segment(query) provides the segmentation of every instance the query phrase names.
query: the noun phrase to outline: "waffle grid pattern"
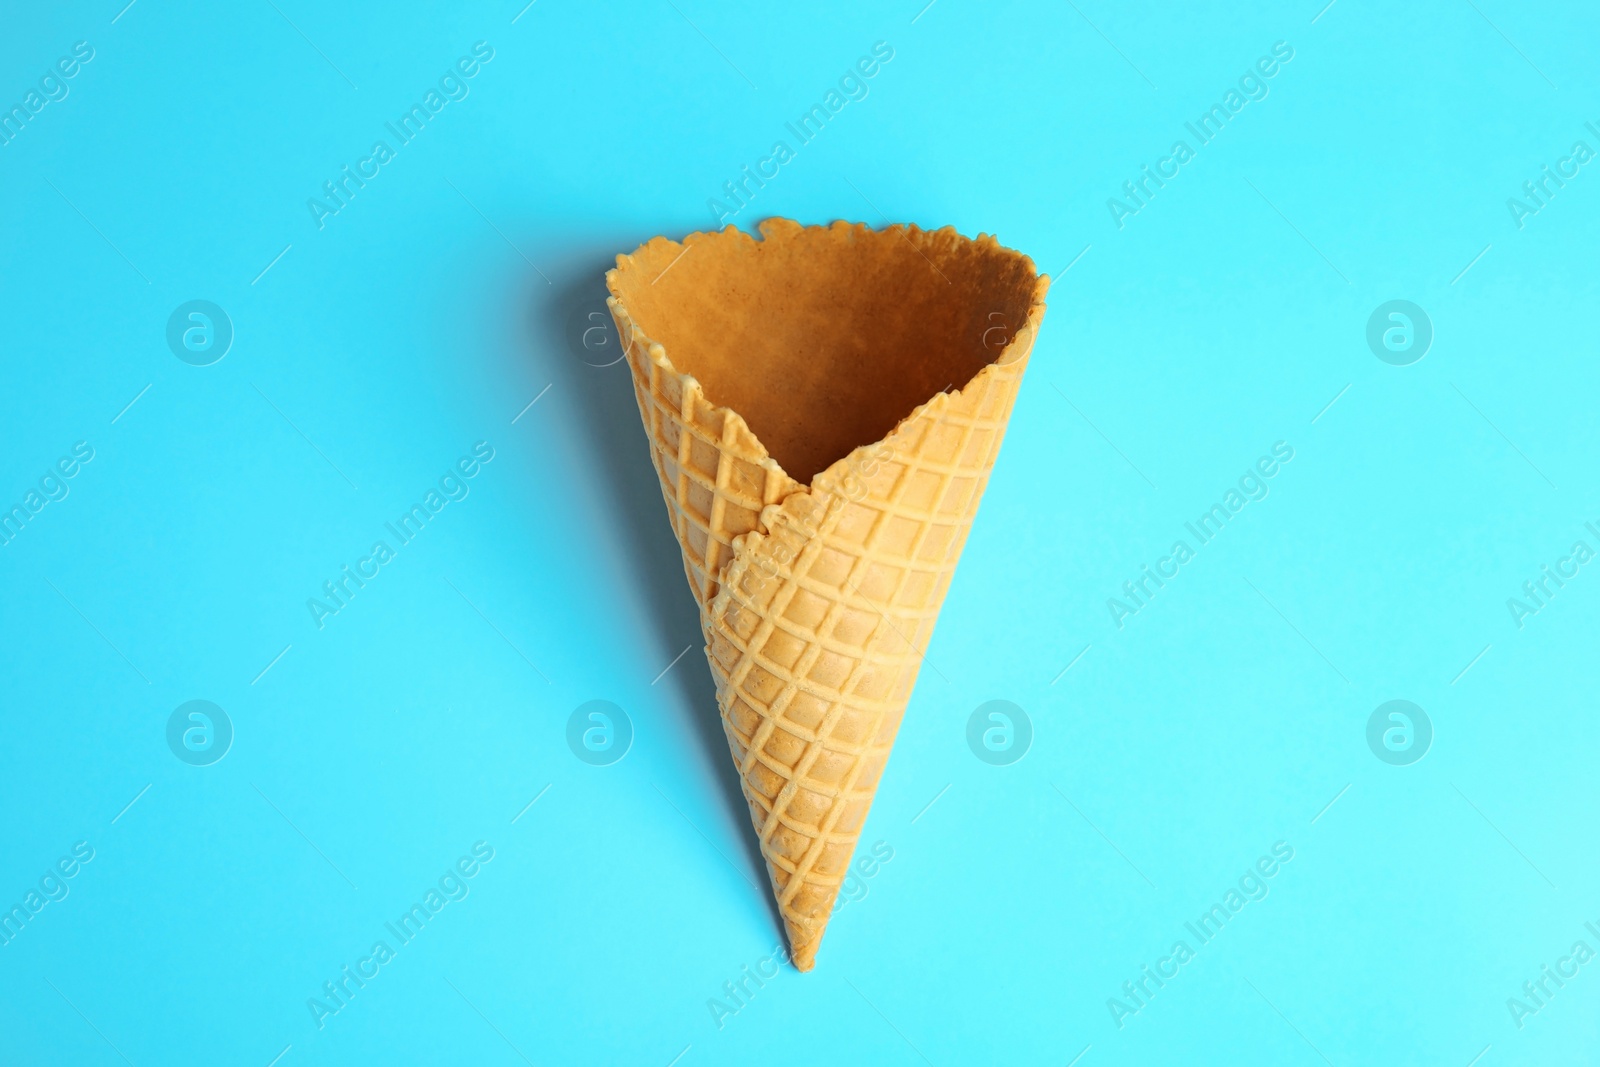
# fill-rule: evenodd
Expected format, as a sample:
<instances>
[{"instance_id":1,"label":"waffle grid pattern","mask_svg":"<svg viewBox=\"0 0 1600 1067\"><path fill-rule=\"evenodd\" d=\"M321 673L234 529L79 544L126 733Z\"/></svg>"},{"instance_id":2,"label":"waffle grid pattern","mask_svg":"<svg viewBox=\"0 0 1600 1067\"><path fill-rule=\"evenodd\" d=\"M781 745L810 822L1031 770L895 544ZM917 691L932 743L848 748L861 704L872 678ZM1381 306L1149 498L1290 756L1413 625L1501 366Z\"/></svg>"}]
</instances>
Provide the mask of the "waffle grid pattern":
<instances>
[{"instance_id":1,"label":"waffle grid pattern","mask_svg":"<svg viewBox=\"0 0 1600 1067\"><path fill-rule=\"evenodd\" d=\"M748 431L732 413L709 403L686 375L667 372L649 356L643 343L632 338L628 345L628 363L632 371L636 397L652 446L652 457L683 554L688 580L703 614L719 589L718 576L734 557L733 539L755 529L764 506L777 503L800 486L774 465L763 465Z\"/></svg>"},{"instance_id":2,"label":"waffle grid pattern","mask_svg":"<svg viewBox=\"0 0 1600 1067\"><path fill-rule=\"evenodd\" d=\"M723 722L790 940L792 959L801 970L809 969L858 840L957 561L997 453L1026 362L1026 353L986 369L962 390L930 404L878 444L866 446L818 477L811 491L782 473L738 416L707 401L693 380L652 357L646 338L631 333L620 316L641 414L691 587L699 603Z\"/></svg>"}]
</instances>

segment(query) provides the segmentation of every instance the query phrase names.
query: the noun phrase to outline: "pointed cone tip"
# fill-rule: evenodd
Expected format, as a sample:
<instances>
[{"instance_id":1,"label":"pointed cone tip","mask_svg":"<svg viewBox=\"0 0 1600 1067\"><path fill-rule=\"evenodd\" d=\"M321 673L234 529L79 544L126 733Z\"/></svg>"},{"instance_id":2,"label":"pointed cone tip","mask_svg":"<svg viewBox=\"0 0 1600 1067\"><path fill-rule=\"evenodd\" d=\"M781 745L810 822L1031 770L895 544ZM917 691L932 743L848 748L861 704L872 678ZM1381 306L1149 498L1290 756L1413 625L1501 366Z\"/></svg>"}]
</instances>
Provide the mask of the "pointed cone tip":
<instances>
[{"instance_id":1,"label":"pointed cone tip","mask_svg":"<svg viewBox=\"0 0 1600 1067\"><path fill-rule=\"evenodd\" d=\"M812 970L815 964L815 957L825 929L825 925L803 926L791 920L785 919L785 925L790 947L790 961L799 972L807 972Z\"/></svg>"},{"instance_id":2,"label":"pointed cone tip","mask_svg":"<svg viewBox=\"0 0 1600 1067\"><path fill-rule=\"evenodd\" d=\"M811 971L815 965L815 955L820 943L820 936L791 950L791 961L797 970L803 973Z\"/></svg>"}]
</instances>

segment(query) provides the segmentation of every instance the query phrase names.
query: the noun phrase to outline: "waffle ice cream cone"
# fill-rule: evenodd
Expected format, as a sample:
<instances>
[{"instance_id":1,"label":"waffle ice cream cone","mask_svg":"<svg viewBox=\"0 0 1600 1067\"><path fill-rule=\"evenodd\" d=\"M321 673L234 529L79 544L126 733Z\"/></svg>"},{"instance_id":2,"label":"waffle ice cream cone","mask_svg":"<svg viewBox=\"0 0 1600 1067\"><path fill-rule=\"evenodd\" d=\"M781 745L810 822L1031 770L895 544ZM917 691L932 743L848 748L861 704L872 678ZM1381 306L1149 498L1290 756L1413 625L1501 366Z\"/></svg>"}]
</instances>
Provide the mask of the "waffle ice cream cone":
<instances>
[{"instance_id":1,"label":"waffle ice cream cone","mask_svg":"<svg viewBox=\"0 0 1600 1067\"><path fill-rule=\"evenodd\" d=\"M606 279L652 456L700 615L720 713L798 970L809 971L868 813L963 545L998 452L1042 314L1047 283L1028 258L987 238L896 225L881 231L841 222L822 228L768 219L759 240L733 228L674 241L658 237L618 260Z\"/></svg>"}]
</instances>

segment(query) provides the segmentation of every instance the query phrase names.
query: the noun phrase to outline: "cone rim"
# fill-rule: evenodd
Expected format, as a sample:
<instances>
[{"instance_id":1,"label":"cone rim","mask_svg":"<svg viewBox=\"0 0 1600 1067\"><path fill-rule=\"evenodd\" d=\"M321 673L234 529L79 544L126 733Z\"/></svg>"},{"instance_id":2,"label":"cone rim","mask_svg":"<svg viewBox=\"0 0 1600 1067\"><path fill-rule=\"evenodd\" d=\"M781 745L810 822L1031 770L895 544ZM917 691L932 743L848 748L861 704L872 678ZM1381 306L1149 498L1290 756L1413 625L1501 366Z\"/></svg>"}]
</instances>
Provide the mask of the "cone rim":
<instances>
[{"instance_id":1,"label":"cone rim","mask_svg":"<svg viewBox=\"0 0 1600 1067\"><path fill-rule=\"evenodd\" d=\"M866 223L837 220L830 224L803 225L795 220L773 216L759 222L759 238L731 224L721 230L695 231L678 240L657 235L630 252L617 254L615 267L606 272L607 304L617 322L624 351L634 339L661 373L678 381L685 393L725 420L732 420L743 438L754 443L761 467L777 474L797 492L808 492L838 483L845 473L865 460L869 451L897 436L924 413L936 416L954 398L982 388L998 369L1027 356L1036 340L1045 310L1045 300L1052 278L1038 270L1031 256L1001 244L995 236L982 232L970 239L949 225L930 231L911 223L892 223L877 229ZM918 234L951 235L966 243L996 248L1020 257L1036 278L1026 318L1001 351L957 388L942 390L915 406L880 438L860 444L806 481L794 477L780 465L737 410L712 401L695 375L676 369L665 346L647 333L629 312L620 292L620 276L638 266L634 257L654 248L688 248L695 242L742 238L753 246L779 235L789 236L806 230L848 229L856 233L889 234L899 231L909 239Z\"/></svg>"}]
</instances>

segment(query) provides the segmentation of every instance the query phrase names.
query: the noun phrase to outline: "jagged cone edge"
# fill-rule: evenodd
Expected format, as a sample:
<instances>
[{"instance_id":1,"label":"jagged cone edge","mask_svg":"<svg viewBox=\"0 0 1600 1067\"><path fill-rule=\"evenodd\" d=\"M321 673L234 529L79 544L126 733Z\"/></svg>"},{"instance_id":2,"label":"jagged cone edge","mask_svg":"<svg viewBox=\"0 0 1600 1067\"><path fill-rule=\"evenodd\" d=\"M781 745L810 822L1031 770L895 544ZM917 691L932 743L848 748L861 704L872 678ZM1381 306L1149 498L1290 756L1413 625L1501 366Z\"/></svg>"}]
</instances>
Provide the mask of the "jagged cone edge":
<instances>
[{"instance_id":1,"label":"jagged cone edge","mask_svg":"<svg viewBox=\"0 0 1600 1067\"><path fill-rule=\"evenodd\" d=\"M651 451L700 614L722 719L791 945L790 958L800 971L809 971L844 877L1001 439L1044 312L1049 279L1021 257L1036 281L1026 317L1002 351L959 389L933 394L879 441L863 444L803 485L784 472L737 412L710 402L695 377L675 369L665 349L634 322L621 296L621 277L647 253L663 254L704 241L757 239L731 226L719 233L693 233L678 243L659 236L625 256L606 275L613 314L627 357ZM838 221L831 228L900 235L925 247L965 239L949 226L933 232L895 225L883 230ZM899 554L878 552L881 529L893 522L921 524ZM715 470L696 468L689 451L692 437L717 449ZM761 225L763 239L793 235L800 225L772 218ZM838 633L861 633L856 656L839 655ZM827 606L819 623L797 606L820 599ZM940 487L930 495L917 488L937 473ZM995 238L981 233L975 243L1000 248ZM926 503L907 503L919 491Z\"/></svg>"}]
</instances>

